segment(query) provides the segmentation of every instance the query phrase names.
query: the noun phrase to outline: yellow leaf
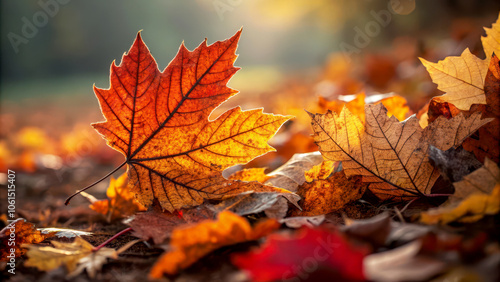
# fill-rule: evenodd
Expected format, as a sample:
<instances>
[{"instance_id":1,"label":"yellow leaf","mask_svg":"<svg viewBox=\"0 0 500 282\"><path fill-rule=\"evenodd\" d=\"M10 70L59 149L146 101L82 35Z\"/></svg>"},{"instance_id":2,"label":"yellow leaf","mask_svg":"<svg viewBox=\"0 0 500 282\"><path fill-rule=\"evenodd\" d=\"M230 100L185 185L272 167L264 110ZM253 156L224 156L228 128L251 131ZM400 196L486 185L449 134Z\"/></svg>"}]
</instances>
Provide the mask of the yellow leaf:
<instances>
[{"instance_id":1,"label":"yellow leaf","mask_svg":"<svg viewBox=\"0 0 500 282\"><path fill-rule=\"evenodd\" d=\"M256 181L261 183L265 183L265 182L273 177L274 176L269 176L264 173L266 172L264 172L266 168L250 168L248 169L244 169L236 172L232 174L229 178L229 180L237 180L250 182L252 181Z\"/></svg>"},{"instance_id":2,"label":"yellow leaf","mask_svg":"<svg viewBox=\"0 0 500 282\"><path fill-rule=\"evenodd\" d=\"M481 39L483 46L484 51L487 59L491 58L493 53L494 53L498 56L500 56L500 14L499 12L499 17L496 22L492 24L492 28L484 28L486 32L486 36L482 36Z\"/></svg>"},{"instance_id":3,"label":"yellow leaf","mask_svg":"<svg viewBox=\"0 0 500 282\"><path fill-rule=\"evenodd\" d=\"M467 49L459 56L451 56L437 63L431 63L420 57L420 59L432 78L433 82L437 84L440 90L446 92L443 96L439 96L440 100L451 103L461 110L467 111L472 104L486 104L486 100L484 92L484 82L488 68L489 60L482 60L478 58Z\"/></svg>"},{"instance_id":4,"label":"yellow leaf","mask_svg":"<svg viewBox=\"0 0 500 282\"><path fill-rule=\"evenodd\" d=\"M204 221L192 226L176 228L172 233L170 244L172 250L167 252L160 257L151 270L150 275L151 278L161 278L164 273L169 274L175 274L188 267L207 254L221 247L247 241L255 240L270 233L278 228L280 225L275 219L269 219L262 221L251 227L248 221L244 218L227 211L225 211L219 214L217 221L209 220Z\"/></svg>"}]
</instances>

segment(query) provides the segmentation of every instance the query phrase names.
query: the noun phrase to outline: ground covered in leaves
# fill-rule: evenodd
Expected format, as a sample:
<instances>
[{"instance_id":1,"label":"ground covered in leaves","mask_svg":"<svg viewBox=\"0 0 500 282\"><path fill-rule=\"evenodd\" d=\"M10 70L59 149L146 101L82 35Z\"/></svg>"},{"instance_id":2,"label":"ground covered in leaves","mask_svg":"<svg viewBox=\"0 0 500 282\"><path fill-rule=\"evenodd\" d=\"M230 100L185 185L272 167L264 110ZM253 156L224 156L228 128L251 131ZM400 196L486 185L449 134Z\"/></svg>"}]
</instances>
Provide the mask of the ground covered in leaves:
<instances>
[{"instance_id":1,"label":"ground covered in leaves","mask_svg":"<svg viewBox=\"0 0 500 282\"><path fill-rule=\"evenodd\" d=\"M390 60L383 55L371 56L363 65L364 76L353 70L353 64L342 54L333 54L316 81L303 81L292 78L276 93L241 93L242 99L229 101L243 107L216 108L238 92L226 85L238 69L234 64L240 31L228 39L210 44L205 41L191 52L182 44L177 55L162 72L139 34L119 65L112 64L109 89L94 88L105 121L91 124L107 142L79 123L56 139L49 138L43 126L28 126L14 114L3 115L1 119L13 121L20 129L0 142L0 165L4 190L15 193L15 211L2 215L0 271L10 281L96 280L111 281L134 281L143 279L222 281L330 280L349 281L498 281L500 261L500 147L500 63L496 54L500 54L500 24L497 20L481 39L484 49L470 50L435 63L432 56L418 59L416 49L408 56ZM125 167L113 178L102 181L65 204L65 199L77 189L88 185L110 171L116 172ZM246 109L245 105L264 106L271 114ZM407 76L397 72L402 66L414 74ZM12 195L3 192L1 201L7 202ZM384 89L397 89L397 93L382 94ZM428 74L437 87L421 87L430 83ZM44 123L51 124L51 117L45 116Z\"/></svg>"}]
</instances>

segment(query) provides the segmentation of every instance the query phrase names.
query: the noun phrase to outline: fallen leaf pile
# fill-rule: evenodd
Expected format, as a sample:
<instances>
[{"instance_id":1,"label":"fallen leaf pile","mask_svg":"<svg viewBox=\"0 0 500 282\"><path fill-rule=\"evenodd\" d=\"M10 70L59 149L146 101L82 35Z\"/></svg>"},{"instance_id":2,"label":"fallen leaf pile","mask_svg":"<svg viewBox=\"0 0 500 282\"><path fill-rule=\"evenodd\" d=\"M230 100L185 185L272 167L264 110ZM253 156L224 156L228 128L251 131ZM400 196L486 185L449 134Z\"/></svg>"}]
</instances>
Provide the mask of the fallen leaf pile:
<instances>
[{"instance_id":1,"label":"fallen leaf pile","mask_svg":"<svg viewBox=\"0 0 500 282\"><path fill-rule=\"evenodd\" d=\"M327 281L331 280L354 281L461 281L467 280L494 281L498 278L500 191L500 70L499 53L500 24L497 20L482 39L486 59L480 59L472 48L435 63L420 59L430 78L444 94L422 102L423 108L402 93L379 94L371 88L389 86L397 69L386 57L373 55L366 58L366 90L360 89L363 84L349 76L350 65L338 55L331 57L313 93L297 84L282 90L291 101L277 100L273 111L297 116L264 113L262 109L243 110L238 106L225 111L217 108L239 92L226 85L239 68L234 66L241 30L228 39L208 45L206 40L190 52L182 43L174 59L161 72L139 32L129 51L124 54L119 65L111 64L109 89L93 88L105 120L92 125L111 148L121 153L126 159L107 176L126 166L127 172L96 189L103 201L86 192L85 213L78 217L51 216L51 208L61 208L63 202L55 198L47 210L31 216L33 222L45 229L37 230L32 223L18 220L1 230L0 240L5 247L12 241L19 268L25 270L36 268L46 280L65 279L128 280L163 279L182 281L204 280L231 281ZM19 152L28 157L15 159L24 174L39 170L34 153L57 154L61 143L67 153L75 152L75 136L66 136L63 142L49 141L42 131L31 128L22 132ZM139 271L140 277L121 276L118 266ZM10 155L4 148L6 143L0 140L0 168ZM57 234L77 220L82 230ZM100 176L86 175L78 181L78 185ZM12 251L7 247L1 249L3 262ZM259 102L264 99L253 96L248 98ZM101 150L93 147L91 156Z\"/></svg>"}]
</instances>

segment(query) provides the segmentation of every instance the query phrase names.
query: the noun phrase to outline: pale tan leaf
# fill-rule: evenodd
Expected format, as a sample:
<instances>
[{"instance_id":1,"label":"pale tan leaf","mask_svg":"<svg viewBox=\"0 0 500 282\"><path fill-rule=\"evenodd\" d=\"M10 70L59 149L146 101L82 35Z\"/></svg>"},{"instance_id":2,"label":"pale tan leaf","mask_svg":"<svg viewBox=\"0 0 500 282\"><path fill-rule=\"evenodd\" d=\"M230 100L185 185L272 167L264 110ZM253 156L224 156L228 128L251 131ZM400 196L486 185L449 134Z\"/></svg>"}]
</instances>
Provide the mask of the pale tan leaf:
<instances>
[{"instance_id":1,"label":"pale tan leaf","mask_svg":"<svg viewBox=\"0 0 500 282\"><path fill-rule=\"evenodd\" d=\"M498 55L500 55L500 14L499 12L499 17L496 22L497 23L493 23L491 28L484 28L486 32L486 36L482 36L481 39L483 46L484 51L487 59L491 58L492 54L494 53Z\"/></svg>"},{"instance_id":2,"label":"pale tan leaf","mask_svg":"<svg viewBox=\"0 0 500 282\"><path fill-rule=\"evenodd\" d=\"M472 104L486 104L486 100L484 92L484 83L488 67L489 60L482 60L478 58L467 49L459 56L451 56L437 63L431 63L420 57L421 61L429 73L434 83L438 84L438 89L447 93L439 97L442 101L451 103L461 110L468 110Z\"/></svg>"},{"instance_id":3,"label":"pale tan leaf","mask_svg":"<svg viewBox=\"0 0 500 282\"><path fill-rule=\"evenodd\" d=\"M345 107L339 115L330 111L325 114L311 114L315 141L318 145L324 158L331 161L341 161L346 175L350 177L358 175L363 176L362 181L369 183L369 189L382 199L398 197L419 196L430 193L431 188L439 176L439 172L429 162L428 156L429 144L445 150L459 145L462 140L492 119L480 119L479 114L475 114L466 119L462 114L449 120L439 119L435 121L436 125L422 129L417 118L413 116L400 123L395 117L388 117L386 108L381 104L377 105L366 105L365 109L366 121L365 125Z\"/></svg>"}]
</instances>

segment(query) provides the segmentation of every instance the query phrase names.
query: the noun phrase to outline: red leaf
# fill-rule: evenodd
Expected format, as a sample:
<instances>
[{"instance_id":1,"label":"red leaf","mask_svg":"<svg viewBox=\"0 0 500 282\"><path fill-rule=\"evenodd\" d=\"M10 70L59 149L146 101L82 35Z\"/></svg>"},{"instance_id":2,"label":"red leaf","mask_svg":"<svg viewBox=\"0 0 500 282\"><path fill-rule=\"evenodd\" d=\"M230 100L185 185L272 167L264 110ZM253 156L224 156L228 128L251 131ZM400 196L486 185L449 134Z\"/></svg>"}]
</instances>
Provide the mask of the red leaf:
<instances>
[{"instance_id":1,"label":"red leaf","mask_svg":"<svg viewBox=\"0 0 500 282\"><path fill-rule=\"evenodd\" d=\"M269 281L290 279L297 276L303 279L307 279L311 274L321 269L331 269L335 271L339 278L351 280L365 280L363 269L363 259L368 252L365 248L355 247L351 245L338 233L333 233L325 230L304 228L290 236L279 234L270 235L267 241L260 249L244 254L239 254L232 257L232 263L248 272L252 280L259 281Z\"/></svg>"}]
</instances>

